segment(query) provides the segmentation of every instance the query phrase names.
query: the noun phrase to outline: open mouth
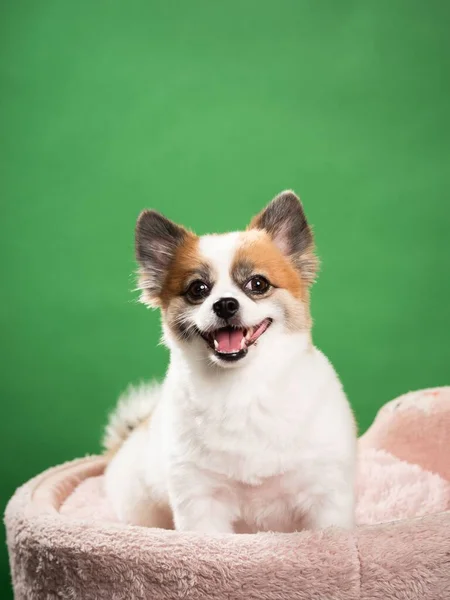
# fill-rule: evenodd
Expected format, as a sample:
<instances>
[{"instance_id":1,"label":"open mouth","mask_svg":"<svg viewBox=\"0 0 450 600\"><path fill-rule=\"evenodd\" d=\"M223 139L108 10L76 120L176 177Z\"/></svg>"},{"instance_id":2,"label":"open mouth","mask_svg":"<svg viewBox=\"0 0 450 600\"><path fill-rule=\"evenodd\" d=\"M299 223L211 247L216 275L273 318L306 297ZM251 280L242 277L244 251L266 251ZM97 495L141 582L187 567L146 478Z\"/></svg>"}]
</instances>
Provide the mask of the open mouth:
<instances>
[{"instance_id":1,"label":"open mouth","mask_svg":"<svg viewBox=\"0 0 450 600\"><path fill-rule=\"evenodd\" d=\"M256 343L268 328L273 321L269 317L254 327L240 328L229 326L212 331L201 335L214 351L215 355L222 360L230 362L236 361L244 357L247 353L250 346Z\"/></svg>"}]
</instances>

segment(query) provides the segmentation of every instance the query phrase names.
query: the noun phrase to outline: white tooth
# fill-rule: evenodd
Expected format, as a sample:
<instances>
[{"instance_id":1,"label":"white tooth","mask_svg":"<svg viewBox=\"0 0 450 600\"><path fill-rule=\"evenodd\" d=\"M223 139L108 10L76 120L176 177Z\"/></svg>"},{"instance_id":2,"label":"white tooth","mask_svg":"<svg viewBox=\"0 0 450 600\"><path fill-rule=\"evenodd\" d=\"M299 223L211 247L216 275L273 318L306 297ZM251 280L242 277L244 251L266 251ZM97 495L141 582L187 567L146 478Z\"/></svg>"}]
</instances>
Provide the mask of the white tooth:
<instances>
[{"instance_id":1,"label":"white tooth","mask_svg":"<svg viewBox=\"0 0 450 600\"><path fill-rule=\"evenodd\" d=\"M216 339L212 340L214 341L214 348L217 350L219 346L219 345Z\"/></svg>"},{"instance_id":2,"label":"white tooth","mask_svg":"<svg viewBox=\"0 0 450 600\"><path fill-rule=\"evenodd\" d=\"M249 328L248 328L245 338L245 339L249 340L253 334L253 328L251 327Z\"/></svg>"},{"instance_id":3,"label":"white tooth","mask_svg":"<svg viewBox=\"0 0 450 600\"><path fill-rule=\"evenodd\" d=\"M240 349L243 350L245 348L246 344L246 337L243 337L240 344Z\"/></svg>"}]
</instances>

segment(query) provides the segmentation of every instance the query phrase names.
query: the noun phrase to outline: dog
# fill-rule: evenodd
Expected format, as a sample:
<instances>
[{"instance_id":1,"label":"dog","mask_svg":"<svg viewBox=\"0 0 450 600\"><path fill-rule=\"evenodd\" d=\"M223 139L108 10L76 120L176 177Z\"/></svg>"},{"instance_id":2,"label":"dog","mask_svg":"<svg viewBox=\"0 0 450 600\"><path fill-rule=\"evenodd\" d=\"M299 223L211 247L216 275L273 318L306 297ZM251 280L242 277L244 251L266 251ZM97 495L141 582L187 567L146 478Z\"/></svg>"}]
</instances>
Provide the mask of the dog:
<instances>
[{"instance_id":1,"label":"dog","mask_svg":"<svg viewBox=\"0 0 450 600\"><path fill-rule=\"evenodd\" d=\"M290 190L277 195L250 223L246 231L198 236L154 211L144 210L137 220L135 239L142 302L151 307L160 307L164 342L170 350L170 361L164 382L131 389L111 417L104 438L109 460L105 475L105 491L119 519L130 524L205 533L255 533L261 531L291 532L307 529L315 530L335 526L348 529L354 526L354 494L356 431L353 414L337 374L326 357L312 343L309 291L318 267L312 233L299 198Z\"/></svg>"}]
</instances>

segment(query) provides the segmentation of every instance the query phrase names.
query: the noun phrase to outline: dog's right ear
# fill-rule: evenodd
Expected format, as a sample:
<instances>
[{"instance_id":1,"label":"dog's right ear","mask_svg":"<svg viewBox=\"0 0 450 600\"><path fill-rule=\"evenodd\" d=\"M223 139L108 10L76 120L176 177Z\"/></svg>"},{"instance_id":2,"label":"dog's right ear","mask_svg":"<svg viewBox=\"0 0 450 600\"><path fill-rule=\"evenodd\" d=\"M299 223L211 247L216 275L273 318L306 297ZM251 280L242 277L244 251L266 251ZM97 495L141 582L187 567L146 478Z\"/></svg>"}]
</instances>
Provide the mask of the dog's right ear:
<instances>
[{"instance_id":1,"label":"dog's right ear","mask_svg":"<svg viewBox=\"0 0 450 600\"><path fill-rule=\"evenodd\" d=\"M156 211L150 210L144 210L140 215L137 221L135 233L135 246L136 258L139 264L139 287L142 291L141 301L152 306L160 306L161 293L171 265L179 248L190 234L187 230L171 221Z\"/></svg>"}]
</instances>

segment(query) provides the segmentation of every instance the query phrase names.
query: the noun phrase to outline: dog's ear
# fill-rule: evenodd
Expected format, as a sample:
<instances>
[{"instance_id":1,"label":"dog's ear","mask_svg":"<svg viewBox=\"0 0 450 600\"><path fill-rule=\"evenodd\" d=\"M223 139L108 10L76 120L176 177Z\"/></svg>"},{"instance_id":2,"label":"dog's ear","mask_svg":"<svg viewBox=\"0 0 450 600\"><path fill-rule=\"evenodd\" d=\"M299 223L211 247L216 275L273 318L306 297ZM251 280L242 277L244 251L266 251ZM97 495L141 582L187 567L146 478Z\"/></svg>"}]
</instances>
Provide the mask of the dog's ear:
<instances>
[{"instance_id":1,"label":"dog's ear","mask_svg":"<svg viewBox=\"0 0 450 600\"><path fill-rule=\"evenodd\" d=\"M135 231L135 248L136 258L139 264L139 287L142 291L142 301L152 306L160 306L160 296L171 265L177 251L190 234L187 230L171 221L156 211L150 210L144 210L138 218Z\"/></svg>"},{"instance_id":2,"label":"dog's ear","mask_svg":"<svg viewBox=\"0 0 450 600\"><path fill-rule=\"evenodd\" d=\"M273 199L265 209L253 218L248 229L258 229L266 231L283 254L291 260L294 265L301 273L303 279L309 283L313 283L318 266L318 260L314 253L314 243L312 231L307 222L303 207L299 199L294 192L288 190L282 192Z\"/></svg>"}]
</instances>

